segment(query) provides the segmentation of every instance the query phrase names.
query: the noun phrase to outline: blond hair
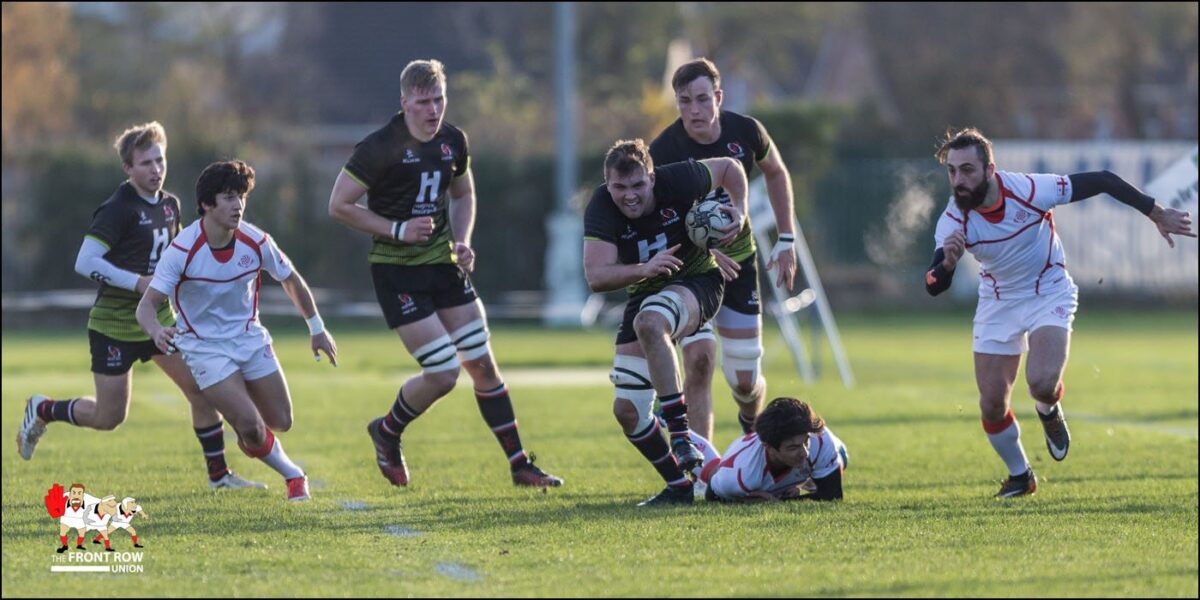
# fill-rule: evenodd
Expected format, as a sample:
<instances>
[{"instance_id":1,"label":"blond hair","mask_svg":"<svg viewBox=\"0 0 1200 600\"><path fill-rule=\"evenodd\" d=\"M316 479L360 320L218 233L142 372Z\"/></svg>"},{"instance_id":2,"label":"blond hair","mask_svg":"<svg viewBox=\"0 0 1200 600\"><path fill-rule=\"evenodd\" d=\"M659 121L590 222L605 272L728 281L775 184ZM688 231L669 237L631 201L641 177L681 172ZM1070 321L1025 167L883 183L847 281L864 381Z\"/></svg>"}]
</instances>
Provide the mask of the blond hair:
<instances>
[{"instance_id":1,"label":"blond hair","mask_svg":"<svg viewBox=\"0 0 1200 600\"><path fill-rule=\"evenodd\" d=\"M167 143L167 139L164 127L156 121L130 127L118 136L113 146L117 151L124 165L132 167L134 151L145 150L155 143L162 144L165 150Z\"/></svg>"},{"instance_id":2,"label":"blond hair","mask_svg":"<svg viewBox=\"0 0 1200 600\"><path fill-rule=\"evenodd\" d=\"M440 84L444 89L446 82L446 77L443 63L435 59L415 60L408 63L401 74L401 94L405 95L411 92L430 90Z\"/></svg>"}]
</instances>

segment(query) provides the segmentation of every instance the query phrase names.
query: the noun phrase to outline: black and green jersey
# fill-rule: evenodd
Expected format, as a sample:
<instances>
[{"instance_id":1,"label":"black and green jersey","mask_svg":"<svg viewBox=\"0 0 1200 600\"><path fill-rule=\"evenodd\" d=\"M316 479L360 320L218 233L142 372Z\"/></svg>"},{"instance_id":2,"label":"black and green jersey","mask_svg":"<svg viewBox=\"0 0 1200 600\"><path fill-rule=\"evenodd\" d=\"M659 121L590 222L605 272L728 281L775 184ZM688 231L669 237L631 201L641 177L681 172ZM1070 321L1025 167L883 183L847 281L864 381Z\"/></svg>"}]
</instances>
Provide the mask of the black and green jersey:
<instances>
[{"instance_id":1,"label":"black and green jersey","mask_svg":"<svg viewBox=\"0 0 1200 600\"><path fill-rule=\"evenodd\" d=\"M694 159L698 160L710 158L731 157L741 162L749 179L756 163L765 159L770 151L769 137L761 123L753 118L729 111L720 111L721 136L712 144L701 144L689 137L680 119L662 131L650 144L650 154L655 164L665 164ZM720 250L735 261L740 262L752 255L756 248L748 217L740 234L726 247ZM727 204L732 201L723 188L716 188L708 199L715 199Z\"/></svg>"},{"instance_id":2,"label":"black and green jersey","mask_svg":"<svg viewBox=\"0 0 1200 600\"><path fill-rule=\"evenodd\" d=\"M141 197L127 180L94 212L91 226L86 235L108 248L103 258L118 268L142 275L153 275L162 252L180 230L180 203L177 197L165 191L161 192L159 202L152 204ZM88 328L120 341L144 341L150 339L136 321L135 312L141 296L135 292L102 283L89 315ZM171 304L167 301L158 312L159 321L165 326L174 325L175 317Z\"/></svg>"},{"instance_id":3,"label":"black and green jersey","mask_svg":"<svg viewBox=\"0 0 1200 600\"><path fill-rule=\"evenodd\" d=\"M393 221L404 221L415 217L432 216L434 220L434 231L427 243L407 244L386 237L374 236L368 260L372 263L415 265L455 263L448 216L448 190L453 179L465 175L469 167L469 154L467 138L464 132L445 121L431 141L422 142L414 138L408 130L402 112L397 114L382 128L372 133L357 145L344 170L352 178L367 189L368 209Z\"/></svg>"},{"instance_id":4,"label":"black and green jersey","mask_svg":"<svg viewBox=\"0 0 1200 600\"><path fill-rule=\"evenodd\" d=\"M658 291L677 279L717 268L715 260L708 251L697 246L688 237L685 222L686 215L695 202L705 197L712 189L712 175L707 166L694 160L655 167L654 207L650 212L635 220L630 220L621 213L605 185L599 186L592 195L585 212L585 240L597 240L611 243L617 246L619 263L624 264L640 264L649 261L656 253L677 245L681 247L673 254L684 262L680 271L671 276L662 275L629 285L626 290L630 296Z\"/></svg>"}]
</instances>

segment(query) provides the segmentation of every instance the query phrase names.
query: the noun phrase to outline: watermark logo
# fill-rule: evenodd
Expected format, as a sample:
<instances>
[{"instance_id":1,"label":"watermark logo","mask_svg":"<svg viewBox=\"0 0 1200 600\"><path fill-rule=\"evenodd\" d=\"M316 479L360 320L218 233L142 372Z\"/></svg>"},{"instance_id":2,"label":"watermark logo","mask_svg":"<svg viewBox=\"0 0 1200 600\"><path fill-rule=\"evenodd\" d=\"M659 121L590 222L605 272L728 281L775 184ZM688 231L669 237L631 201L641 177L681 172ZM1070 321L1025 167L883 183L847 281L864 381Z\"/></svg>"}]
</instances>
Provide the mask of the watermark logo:
<instances>
[{"instance_id":1,"label":"watermark logo","mask_svg":"<svg viewBox=\"0 0 1200 600\"><path fill-rule=\"evenodd\" d=\"M121 529L130 536L133 548L143 548L132 520L139 516L148 521L149 516L133 497L126 497L119 502L114 495L99 497L89 494L83 483L72 483L66 490L56 482L44 496L44 503L50 517L58 521L59 546L54 557L50 572L81 572L142 573L143 551L118 551L112 547L114 533ZM83 552L71 552L68 533L75 532L74 549ZM85 540L96 546L103 545L103 549L84 547Z\"/></svg>"}]
</instances>

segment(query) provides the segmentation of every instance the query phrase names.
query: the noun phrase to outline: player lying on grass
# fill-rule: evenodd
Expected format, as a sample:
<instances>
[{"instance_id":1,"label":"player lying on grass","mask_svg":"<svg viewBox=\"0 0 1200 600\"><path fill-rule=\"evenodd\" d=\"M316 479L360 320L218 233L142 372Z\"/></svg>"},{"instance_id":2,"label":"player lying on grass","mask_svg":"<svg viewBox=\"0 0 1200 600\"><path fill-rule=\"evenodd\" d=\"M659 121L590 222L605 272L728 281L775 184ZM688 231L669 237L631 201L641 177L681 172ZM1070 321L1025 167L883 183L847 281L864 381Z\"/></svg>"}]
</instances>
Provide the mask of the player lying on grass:
<instances>
[{"instance_id":1,"label":"player lying on grass","mask_svg":"<svg viewBox=\"0 0 1200 600\"><path fill-rule=\"evenodd\" d=\"M707 460L699 478L709 486L705 498L710 501L753 502L784 500L838 500L842 498L842 472L848 464L848 452L841 440L836 437L807 403L791 397L781 397L773 400L755 420L753 432L733 442L727 450L724 458L717 456Z\"/></svg>"}]
</instances>

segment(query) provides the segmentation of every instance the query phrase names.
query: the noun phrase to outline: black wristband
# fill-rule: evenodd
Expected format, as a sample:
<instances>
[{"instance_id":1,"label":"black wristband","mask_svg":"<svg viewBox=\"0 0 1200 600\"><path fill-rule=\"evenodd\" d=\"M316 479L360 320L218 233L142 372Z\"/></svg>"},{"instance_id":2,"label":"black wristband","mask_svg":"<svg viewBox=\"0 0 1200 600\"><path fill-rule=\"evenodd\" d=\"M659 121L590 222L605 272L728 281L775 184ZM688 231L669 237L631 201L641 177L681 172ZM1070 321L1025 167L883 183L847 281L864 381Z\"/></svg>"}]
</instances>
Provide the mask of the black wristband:
<instances>
[{"instance_id":1,"label":"black wristband","mask_svg":"<svg viewBox=\"0 0 1200 600\"><path fill-rule=\"evenodd\" d=\"M777 240L778 242L793 243L795 238L793 234L780 233Z\"/></svg>"}]
</instances>

